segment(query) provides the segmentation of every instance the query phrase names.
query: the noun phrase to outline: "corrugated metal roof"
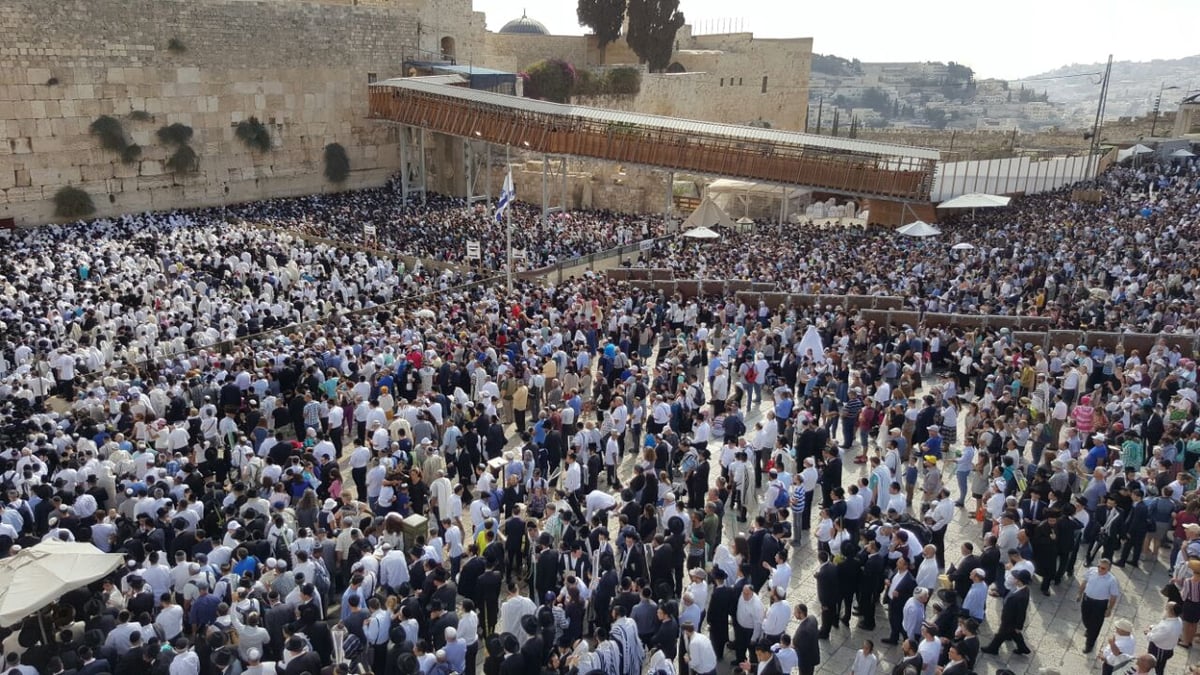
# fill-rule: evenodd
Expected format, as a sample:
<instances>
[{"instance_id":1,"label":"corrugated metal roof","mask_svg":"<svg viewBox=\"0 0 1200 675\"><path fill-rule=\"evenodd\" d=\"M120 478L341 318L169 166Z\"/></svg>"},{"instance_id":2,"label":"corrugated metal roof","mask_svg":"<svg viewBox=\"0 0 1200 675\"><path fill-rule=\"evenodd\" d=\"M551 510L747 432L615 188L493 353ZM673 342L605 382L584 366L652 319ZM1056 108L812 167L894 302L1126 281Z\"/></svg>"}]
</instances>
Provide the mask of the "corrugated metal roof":
<instances>
[{"instance_id":1,"label":"corrugated metal roof","mask_svg":"<svg viewBox=\"0 0 1200 675\"><path fill-rule=\"evenodd\" d=\"M609 123L656 127L684 133L714 135L737 139L825 149L830 151L927 160L940 160L940 152L934 149L906 146L898 144L807 134L796 132L710 122L555 103L484 91L445 86L426 82L430 78L398 78L375 84L402 88L424 93L467 100L483 104L550 115L564 116Z\"/></svg>"},{"instance_id":2,"label":"corrugated metal roof","mask_svg":"<svg viewBox=\"0 0 1200 675\"><path fill-rule=\"evenodd\" d=\"M433 84L442 85L463 85L468 83L468 79L462 75L456 74L445 74L441 75L421 76L410 78L394 78L374 83L375 85L390 86L396 86L403 81L410 81L417 80Z\"/></svg>"}]
</instances>

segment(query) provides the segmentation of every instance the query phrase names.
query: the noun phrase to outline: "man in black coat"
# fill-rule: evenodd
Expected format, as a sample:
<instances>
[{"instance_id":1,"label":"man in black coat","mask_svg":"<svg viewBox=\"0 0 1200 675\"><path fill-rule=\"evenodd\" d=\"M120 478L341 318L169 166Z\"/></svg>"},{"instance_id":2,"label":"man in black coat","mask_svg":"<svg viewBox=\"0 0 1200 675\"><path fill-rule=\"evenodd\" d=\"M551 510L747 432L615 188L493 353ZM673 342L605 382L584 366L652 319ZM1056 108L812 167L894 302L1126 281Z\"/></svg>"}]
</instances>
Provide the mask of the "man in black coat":
<instances>
[{"instance_id":1,"label":"man in black coat","mask_svg":"<svg viewBox=\"0 0 1200 675\"><path fill-rule=\"evenodd\" d=\"M800 675L813 675L820 662L819 628L816 619L809 616L807 605L803 603L798 603L793 611L795 618L801 622L793 635L792 644L798 656Z\"/></svg>"},{"instance_id":2,"label":"man in black coat","mask_svg":"<svg viewBox=\"0 0 1200 675\"><path fill-rule=\"evenodd\" d=\"M848 629L853 606L862 579L861 562L855 554L853 543L847 541L843 543L843 560L836 565L841 607L841 621Z\"/></svg>"},{"instance_id":3,"label":"man in black coat","mask_svg":"<svg viewBox=\"0 0 1200 675\"><path fill-rule=\"evenodd\" d=\"M659 605L657 610L658 628L646 645L651 649L659 649L667 659L673 661L677 657L680 638L680 628L671 606L675 603L664 603Z\"/></svg>"},{"instance_id":4,"label":"man in black coat","mask_svg":"<svg viewBox=\"0 0 1200 675\"><path fill-rule=\"evenodd\" d=\"M558 588L559 582L558 576L561 571L560 566L561 562L559 554L549 546L549 536L545 535L544 539L538 543L538 551L534 564L534 583L531 589L531 597L536 601Z\"/></svg>"},{"instance_id":5,"label":"man in black coat","mask_svg":"<svg viewBox=\"0 0 1200 675\"><path fill-rule=\"evenodd\" d=\"M915 579L910 571L906 558L901 557L896 560L896 570L886 587L890 628L889 637L880 641L886 644L898 644L902 630L904 605L911 596L916 587Z\"/></svg>"},{"instance_id":6,"label":"man in black coat","mask_svg":"<svg viewBox=\"0 0 1200 675\"><path fill-rule=\"evenodd\" d=\"M620 575L634 580L648 577L649 572L645 554L645 548L634 532L628 532L625 536L626 549L622 556Z\"/></svg>"},{"instance_id":7,"label":"man in black coat","mask_svg":"<svg viewBox=\"0 0 1200 675\"><path fill-rule=\"evenodd\" d=\"M722 660L725 647L729 640L730 623L736 613L739 591L727 584L727 574L722 568L714 566L712 574L714 581L706 617L709 629L708 633L718 662Z\"/></svg>"},{"instance_id":8,"label":"man in black coat","mask_svg":"<svg viewBox=\"0 0 1200 675\"><path fill-rule=\"evenodd\" d=\"M775 565L777 553L782 549L782 545L773 532L764 529L766 533L762 540L760 551L760 562L752 567L752 578L756 589L760 589L769 580L770 570L763 566L762 561ZM782 527L782 524L776 524L777 529Z\"/></svg>"},{"instance_id":9,"label":"man in black coat","mask_svg":"<svg viewBox=\"0 0 1200 675\"><path fill-rule=\"evenodd\" d=\"M948 569L947 573L952 582L960 603L965 600L966 595L972 584L970 577L971 571L979 567L981 562L980 557L974 553L974 545L970 542L964 542L960 549L962 557L958 563L953 565Z\"/></svg>"},{"instance_id":10,"label":"man in black coat","mask_svg":"<svg viewBox=\"0 0 1200 675\"><path fill-rule=\"evenodd\" d=\"M467 555L461 566L457 584L459 592L463 597L468 598L475 602L477 606L482 606L477 590L478 579L486 570L486 560L478 555L478 550L476 544L470 544L467 548Z\"/></svg>"},{"instance_id":11,"label":"man in black coat","mask_svg":"<svg viewBox=\"0 0 1200 675\"><path fill-rule=\"evenodd\" d=\"M818 552L818 559L819 565L815 575L818 601L821 607L820 639L829 639L831 629L838 623L838 610L841 600L841 594L839 588L837 567L831 562L829 552L823 550Z\"/></svg>"},{"instance_id":12,"label":"man in black coat","mask_svg":"<svg viewBox=\"0 0 1200 675\"><path fill-rule=\"evenodd\" d=\"M763 547L767 534L765 516L756 516L753 529L748 538L748 545L750 569L750 582L757 591L770 575L762 568L762 563L765 559L763 555Z\"/></svg>"},{"instance_id":13,"label":"man in black coat","mask_svg":"<svg viewBox=\"0 0 1200 675\"><path fill-rule=\"evenodd\" d=\"M872 538L867 545L865 562L863 563L858 590L858 611L861 617L857 627L866 630L874 630L879 599L885 585L887 568L887 556L880 548L878 542Z\"/></svg>"},{"instance_id":14,"label":"man in black coat","mask_svg":"<svg viewBox=\"0 0 1200 675\"><path fill-rule=\"evenodd\" d=\"M1030 597L1028 585L1033 578L1027 570L1020 569L1012 573L1016 588L1003 599L1000 623L992 640L986 647L981 648L981 652L994 655L998 654L999 647L1011 639L1017 646L1013 653L1022 655L1031 653L1026 644L1022 632L1026 621Z\"/></svg>"},{"instance_id":15,"label":"man in black coat","mask_svg":"<svg viewBox=\"0 0 1200 675\"><path fill-rule=\"evenodd\" d=\"M1130 492L1133 501L1128 513L1124 530L1126 538L1121 554L1121 559L1114 564L1118 567L1123 567L1128 564L1138 568L1141 555L1149 528L1153 525L1148 507L1144 500L1144 495L1142 489L1135 489Z\"/></svg>"},{"instance_id":16,"label":"man in black coat","mask_svg":"<svg viewBox=\"0 0 1200 675\"><path fill-rule=\"evenodd\" d=\"M660 602L670 596L660 592L660 587L664 589L670 587L673 593L674 585L675 556L671 545L665 542L665 538L660 534L655 535L651 558L649 566L650 577L656 600Z\"/></svg>"},{"instance_id":17,"label":"man in black coat","mask_svg":"<svg viewBox=\"0 0 1200 675\"><path fill-rule=\"evenodd\" d=\"M831 507L834 488L841 487L842 481L843 464L838 454L837 447L825 447L824 454L824 460L820 469L820 474L818 478L818 483L821 487L822 493L822 505L827 509Z\"/></svg>"},{"instance_id":18,"label":"man in black coat","mask_svg":"<svg viewBox=\"0 0 1200 675\"><path fill-rule=\"evenodd\" d=\"M485 636L494 633L495 626L498 619L500 594L503 580L501 575L494 564L488 562L486 571L479 578L476 583L476 587L479 600L478 605L481 610L481 622L485 630Z\"/></svg>"}]
</instances>

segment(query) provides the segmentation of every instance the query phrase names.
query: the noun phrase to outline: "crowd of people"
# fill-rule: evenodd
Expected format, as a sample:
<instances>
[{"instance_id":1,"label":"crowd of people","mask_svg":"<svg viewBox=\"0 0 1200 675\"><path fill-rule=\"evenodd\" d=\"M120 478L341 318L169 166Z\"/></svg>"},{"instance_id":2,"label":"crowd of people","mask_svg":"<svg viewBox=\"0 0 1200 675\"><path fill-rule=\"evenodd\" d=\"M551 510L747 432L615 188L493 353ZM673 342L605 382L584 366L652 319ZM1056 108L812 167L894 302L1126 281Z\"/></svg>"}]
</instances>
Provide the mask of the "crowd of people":
<instances>
[{"instance_id":1,"label":"crowd of people","mask_svg":"<svg viewBox=\"0 0 1200 675\"><path fill-rule=\"evenodd\" d=\"M721 242L699 244L685 239L663 240L635 265L674 269L678 279L739 279L773 284L781 291L809 294L853 294L899 296L913 309L931 312L1045 317L1056 328L1118 331L1196 333L1200 328L1200 287L1193 252L1200 239L1200 164L1115 168L1090 184L1070 186L1057 191L1015 199L1009 207L955 216L940 224L943 235L921 239L902 236L889 229L758 224L751 233L722 232ZM1100 192L1101 202L1074 200L1071 194L1092 186ZM951 250L955 243L971 244L973 250Z\"/></svg>"},{"instance_id":2,"label":"crowd of people","mask_svg":"<svg viewBox=\"0 0 1200 675\"><path fill-rule=\"evenodd\" d=\"M1195 361L1161 343L1144 355L1075 344L1044 352L1007 334L873 325L841 308L743 306L731 299L666 297L590 274L555 285L478 283L400 270L383 258L240 226L215 227L179 213L24 233L21 253L4 260L8 378L2 384L0 555L11 556L49 539L84 542L125 557L117 572L2 631L5 672L212 675L362 672L408 675L640 675L817 673L830 636L852 626L862 645L849 668L856 675L966 675L1011 641L1020 655L1041 637L1024 630L1046 595L1078 595L1084 635L1072 648L1111 672L1159 672L1191 648L1200 614L1200 507L1193 471L1200 452ZM1163 618L1133 627L1127 580L1169 570ZM1166 181L1161 193L1180 233L1191 196ZM135 356L101 358L123 336L146 341ZM276 318L266 335L242 329L254 316ZM815 561L815 593L792 572ZM169 335L191 351L151 349ZM946 535L967 531L956 552Z\"/></svg>"},{"instance_id":3,"label":"crowd of people","mask_svg":"<svg viewBox=\"0 0 1200 675\"><path fill-rule=\"evenodd\" d=\"M520 268L535 269L664 234L663 217L649 214L631 215L602 210L572 210L549 213L543 222L541 208L524 202L514 202L506 218L498 222L488 204L435 194L411 195L407 203L401 199L402 186L396 177L380 188L333 194L257 202L229 208L229 216L369 247L377 247L430 260L501 270L507 265L507 238L511 220L512 247L526 254ZM481 260L467 260L468 241L481 244ZM368 234L367 226L374 227L374 234Z\"/></svg>"}]
</instances>

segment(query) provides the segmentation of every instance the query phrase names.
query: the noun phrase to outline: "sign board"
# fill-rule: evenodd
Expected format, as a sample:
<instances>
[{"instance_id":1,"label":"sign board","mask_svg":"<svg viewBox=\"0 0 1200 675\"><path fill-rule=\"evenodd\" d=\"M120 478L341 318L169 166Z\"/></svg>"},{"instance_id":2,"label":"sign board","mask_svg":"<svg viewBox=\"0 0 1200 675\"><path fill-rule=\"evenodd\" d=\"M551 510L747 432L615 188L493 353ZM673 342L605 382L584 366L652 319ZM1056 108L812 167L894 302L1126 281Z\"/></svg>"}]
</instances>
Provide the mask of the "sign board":
<instances>
[{"instance_id":1,"label":"sign board","mask_svg":"<svg viewBox=\"0 0 1200 675\"><path fill-rule=\"evenodd\" d=\"M645 239L639 242L639 250L643 251L647 251L653 249L655 243L655 239Z\"/></svg>"},{"instance_id":2,"label":"sign board","mask_svg":"<svg viewBox=\"0 0 1200 675\"><path fill-rule=\"evenodd\" d=\"M480 242L476 241L468 241L466 244L466 258L469 260L481 260L481 253Z\"/></svg>"},{"instance_id":3,"label":"sign board","mask_svg":"<svg viewBox=\"0 0 1200 675\"><path fill-rule=\"evenodd\" d=\"M519 260L522 261L527 261L528 260L526 252L524 249L515 249L515 248L511 250L512 259L515 261Z\"/></svg>"},{"instance_id":4,"label":"sign board","mask_svg":"<svg viewBox=\"0 0 1200 675\"><path fill-rule=\"evenodd\" d=\"M377 228L372 224L364 225L364 235L367 237L375 237L377 233Z\"/></svg>"}]
</instances>

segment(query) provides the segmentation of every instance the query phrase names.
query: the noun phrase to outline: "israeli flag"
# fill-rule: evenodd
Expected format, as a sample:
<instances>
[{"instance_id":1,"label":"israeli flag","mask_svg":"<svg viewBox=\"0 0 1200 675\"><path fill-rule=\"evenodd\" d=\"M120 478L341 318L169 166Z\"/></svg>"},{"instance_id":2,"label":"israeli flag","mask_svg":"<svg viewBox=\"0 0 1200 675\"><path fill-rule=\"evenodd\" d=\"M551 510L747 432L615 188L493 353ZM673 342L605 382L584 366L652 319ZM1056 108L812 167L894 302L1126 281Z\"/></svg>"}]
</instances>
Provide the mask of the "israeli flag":
<instances>
[{"instance_id":1,"label":"israeli flag","mask_svg":"<svg viewBox=\"0 0 1200 675\"><path fill-rule=\"evenodd\" d=\"M497 203L495 211L495 219L498 224L502 222L503 215L515 197L515 192L512 178L511 167L510 167L503 184Z\"/></svg>"}]
</instances>

